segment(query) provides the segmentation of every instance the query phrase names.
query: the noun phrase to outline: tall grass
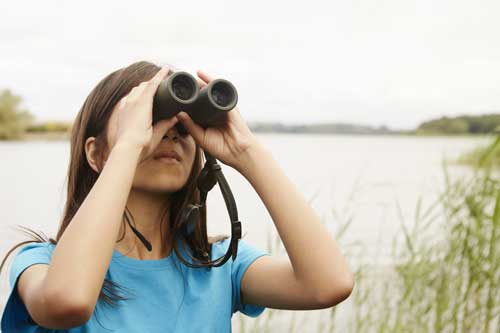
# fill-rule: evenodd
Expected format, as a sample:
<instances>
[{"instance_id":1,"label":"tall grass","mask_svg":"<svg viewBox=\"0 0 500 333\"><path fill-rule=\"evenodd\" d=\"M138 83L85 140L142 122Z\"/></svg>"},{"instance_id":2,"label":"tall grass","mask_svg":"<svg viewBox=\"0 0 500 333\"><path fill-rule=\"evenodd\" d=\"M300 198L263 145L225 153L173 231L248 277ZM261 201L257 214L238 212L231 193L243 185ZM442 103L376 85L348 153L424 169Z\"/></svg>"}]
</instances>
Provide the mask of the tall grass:
<instances>
[{"instance_id":1,"label":"tall grass","mask_svg":"<svg viewBox=\"0 0 500 333\"><path fill-rule=\"evenodd\" d=\"M490 175L482 173L467 180L461 179L447 183L446 191L440 199L444 222L440 227L440 232L433 235L423 227L418 227L412 232L404 230L406 240L403 247L399 249L393 280L395 284L391 297L394 301L389 317L389 332L492 332L498 328L499 295L497 281L500 277L500 258L498 254L500 198L500 183ZM432 224L432 220L426 222Z\"/></svg>"},{"instance_id":2,"label":"tall grass","mask_svg":"<svg viewBox=\"0 0 500 333\"><path fill-rule=\"evenodd\" d=\"M500 142L500 137L497 137L496 141L492 144L487 145L478 147L470 152L466 152L464 155L459 158L457 162L463 164L470 165L474 167L484 167L491 168L489 167L500 168L500 147L499 140Z\"/></svg>"},{"instance_id":3,"label":"tall grass","mask_svg":"<svg viewBox=\"0 0 500 333\"><path fill-rule=\"evenodd\" d=\"M393 241L392 266L368 265L361 260L350 260L356 263L356 287L348 302L331 309L302 313L290 311L269 310L256 320L240 317L241 323L245 325L243 332L350 332L354 333L375 332L407 333L416 332L443 332L458 333L481 332L500 332L500 178L488 160L500 147L500 137L488 148L480 158L479 168L473 170L466 176L451 176L445 164L443 168L444 188L436 200L425 207L421 198L416 204L414 220L409 223L405 220L397 202L396 207L400 214L402 233ZM340 217L336 215L336 221L344 220L334 234L343 236L352 221L352 213ZM272 253L284 253L278 238L270 235L268 250ZM359 255L347 248L348 256ZM344 310L341 318L337 316L338 310Z\"/></svg>"}]
</instances>

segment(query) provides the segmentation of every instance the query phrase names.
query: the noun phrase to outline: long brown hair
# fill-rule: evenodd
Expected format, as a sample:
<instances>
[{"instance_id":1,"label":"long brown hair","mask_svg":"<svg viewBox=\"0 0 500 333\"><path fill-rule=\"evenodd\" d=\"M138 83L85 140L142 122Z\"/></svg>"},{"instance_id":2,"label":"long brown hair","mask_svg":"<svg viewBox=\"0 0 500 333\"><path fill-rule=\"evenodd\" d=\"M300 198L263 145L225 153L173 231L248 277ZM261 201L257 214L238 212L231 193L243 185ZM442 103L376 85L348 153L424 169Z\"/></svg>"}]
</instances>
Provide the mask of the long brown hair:
<instances>
[{"instance_id":1,"label":"long brown hair","mask_svg":"<svg viewBox=\"0 0 500 333\"><path fill-rule=\"evenodd\" d=\"M84 147L86 139L91 136L95 137L98 150L102 157L108 148L106 137L106 130L113 108L121 98L128 94L132 88L144 81L151 79L161 68L149 62L141 61L113 72L100 81L87 97L76 118L71 129L70 150L70 160L67 176L67 197L63 216L55 239L49 238L42 234L28 228L22 227L23 231L29 235L32 239L19 243L9 250L0 265L0 273L10 254L16 249L24 244L38 242L49 242L56 245L79 208L97 180L99 174L91 168L87 161ZM171 231L170 235L180 235L183 227L181 219L181 212L186 205L199 203L200 193L196 186L196 179L202 167L204 160L201 148L197 144L195 157L190 175L185 185L178 191L172 194L169 199L170 220L165 222L166 210L159 223L168 223ZM179 237L182 246L187 245L190 251L190 255L200 264L204 264L210 259L211 247L207 237L206 218L206 207L200 208L200 219L195 229L191 234ZM117 294L117 288L122 288L112 281L105 279L99 297L107 303L113 305L116 300L127 299ZM178 241L173 241L172 246L179 259L186 264L180 252ZM125 233L125 211L122 219L123 227Z\"/></svg>"}]
</instances>

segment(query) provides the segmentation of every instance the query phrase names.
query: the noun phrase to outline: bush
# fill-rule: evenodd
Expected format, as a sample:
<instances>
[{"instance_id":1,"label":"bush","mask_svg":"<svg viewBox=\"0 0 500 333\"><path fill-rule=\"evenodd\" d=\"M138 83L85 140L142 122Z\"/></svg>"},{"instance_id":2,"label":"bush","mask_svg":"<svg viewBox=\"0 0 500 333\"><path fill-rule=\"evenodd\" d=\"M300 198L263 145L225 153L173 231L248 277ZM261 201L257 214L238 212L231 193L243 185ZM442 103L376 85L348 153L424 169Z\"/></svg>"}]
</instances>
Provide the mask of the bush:
<instances>
[{"instance_id":1,"label":"bush","mask_svg":"<svg viewBox=\"0 0 500 333\"><path fill-rule=\"evenodd\" d=\"M41 123L32 125L28 127L27 127L26 131L32 133L38 133L57 132L61 133L62 132L69 132L71 128L72 124L71 123L67 123L54 121L48 121L50 122Z\"/></svg>"},{"instance_id":2,"label":"bush","mask_svg":"<svg viewBox=\"0 0 500 333\"><path fill-rule=\"evenodd\" d=\"M443 117L422 123L415 132L422 135L435 134L441 135L474 134L492 134L500 128L500 114L486 114L488 115L472 116L461 116L452 118L448 117Z\"/></svg>"},{"instance_id":3,"label":"bush","mask_svg":"<svg viewBox=\"0 0 500 333\"><path fill-rule=\"evenodd\" d=\"M34 117L26 110L19 108L22 101L21 97L13 94L10 90L2 90L0 93L0 140L17 139L21 137L25 130L32 122Z\"/></svg>"}]
</instances>

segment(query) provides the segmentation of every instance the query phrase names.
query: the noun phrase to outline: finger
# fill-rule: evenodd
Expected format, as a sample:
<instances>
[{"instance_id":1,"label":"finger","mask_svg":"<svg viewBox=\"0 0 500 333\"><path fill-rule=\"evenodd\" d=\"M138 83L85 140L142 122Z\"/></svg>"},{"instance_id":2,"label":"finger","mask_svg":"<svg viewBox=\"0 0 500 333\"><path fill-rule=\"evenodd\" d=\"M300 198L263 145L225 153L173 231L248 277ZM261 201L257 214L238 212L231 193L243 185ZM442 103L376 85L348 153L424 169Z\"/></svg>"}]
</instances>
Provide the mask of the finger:
<instances>
[{"instance_id":1,"label":"finger","mask_svg":"<svg viewBox=\"0 0 500 333\"><path fill-rule=\"evenodd\" d=\"M128 95L124 95L126 96L122 97L119 103L119 109L123 109L126 106L127 102Z\"/></svg>"},{"instance_id":2,"label":"finger","mask_svg":"<svg viewBox=\"0 0 500 333\"><path fill-rule=\"evenodd\" d=\"M167 65L165 65L153 76L149 82L153 82L158 79L162 80L169 72L170 71L170 67Z\"/></svg>"},{"instance_id":3,"label":"finger","mask_svg":"<svg viewBox=\"0 0 500 333\"><path fill-rule=\"evenodd\" d=\"M169 118L158 121L153 127L153 135L157 134L160 136L160 140L171 128L175 126L175 124L180 120L176 117L174 116Z\"/></svg>"},{"instance_id":4,"label":"finger","mask_svg":"<svg viewBox=\"0 0 500 333\"><path fill-rule=\"evenodd\" d=\"M191 135L200 146L203 146L203 142L205 134L205 129L204 129L195 123L187 113L182 111L177 114L177 116L185 128Z\"/></svg>"},{"instance_id":5,"label":"finger","mask_svg":"<svg viewBox=\"0 0 500 333\"><path fill-rule=\"evenodd\" d=\"M205 72L201 70L199 70L198 69L197 74L204 82L208 83L214 79L214 78L210 76L210 75Z\"/></svg>"},{"instance_id":6,"label":"finger","mask_svg":"<svg viewBox=\"0 0 500 333\"><path fill-rule=\"evenodd\" d=\"M161 120L153 126L153 141L160 142L170 129L176 125L179 121L179 118L178 120L176 116L172 117L169 117L171 118Z\"/></svg>"},{"instance_id":7,"label":"finger","mask_svg":"<svg viewBox=\"0 0 500 333\"><path fill-rule=\"evenodd\" d=\"M146 81L142 82L136 87L136 94L137 96L141 95L146 88L148 84L148 82Z\"/></svg>"},{"instance_id":8,"label":"finger","mask_svg":"<svg viewBox=\"0 0 500 333\"><path fill-rule=\"evenodd\" d=\"M157 146L161 141L164 136L168 131L171 128L179 121L175 116L170 118L169 118L158 121L153 127L153 132L152 137L150 143L150 150L148 151L154 151Z\"/></svg>"},{"instance_id":9,"label":"finger","mask_svg":"<svg viewBox=\"0 0 500 333\"><path fill-rule=\"evenodd\" d=\"M143 90L145 85L141 83L142 84L136 85L138 86L133 87L126 97L127 104L128 103L130 103L136 101L138 97L139 97Z\"/></svg>"},{"instance_id":10,"label":"finger","mask_svg":"<svg viewBox=\"0 0 500 333\"><path fill-rule=\"evenodd\" d=\"M168 74L169 72L169 68L168 66L164 66L158 71L152 79L148 81L147 87L146 91L148 95L152 97L156 92L158 88L158 87Z\"/></svg>"},{"instance_id":11,"label":"finger","mask_svg":"<svg viewBox=\"0 0 500 333\"><path fill-rule=\"evenodd\" d=\"M200 89L204 88L206 86L208 86L206 85L208 84L203 81L197 78L198 85Z\"/></svg>"}]
</instances>

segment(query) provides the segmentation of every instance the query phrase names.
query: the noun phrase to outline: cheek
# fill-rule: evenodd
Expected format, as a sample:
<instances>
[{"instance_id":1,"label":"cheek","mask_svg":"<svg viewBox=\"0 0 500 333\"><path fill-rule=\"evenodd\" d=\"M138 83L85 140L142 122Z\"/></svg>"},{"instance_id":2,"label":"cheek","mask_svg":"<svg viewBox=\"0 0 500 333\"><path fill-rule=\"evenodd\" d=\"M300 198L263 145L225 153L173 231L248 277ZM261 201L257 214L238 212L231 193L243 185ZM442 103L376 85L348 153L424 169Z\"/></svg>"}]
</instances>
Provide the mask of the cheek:
<instances>
[{"instance_id":1,"label":"cheek","mask_svg":"<svg viewBox=\"0 0 500 333\"><path fill-rule=\"evenodd\" d=\"M191 169L194 162L196 151L197 153L197 148L196 144L194 140L191 136L189 136L189 140L186 140L185 145L183 145L184 154L186 159L190 161L190 165L191 164L189 168Z\"/></svg>"}]
</instances>

